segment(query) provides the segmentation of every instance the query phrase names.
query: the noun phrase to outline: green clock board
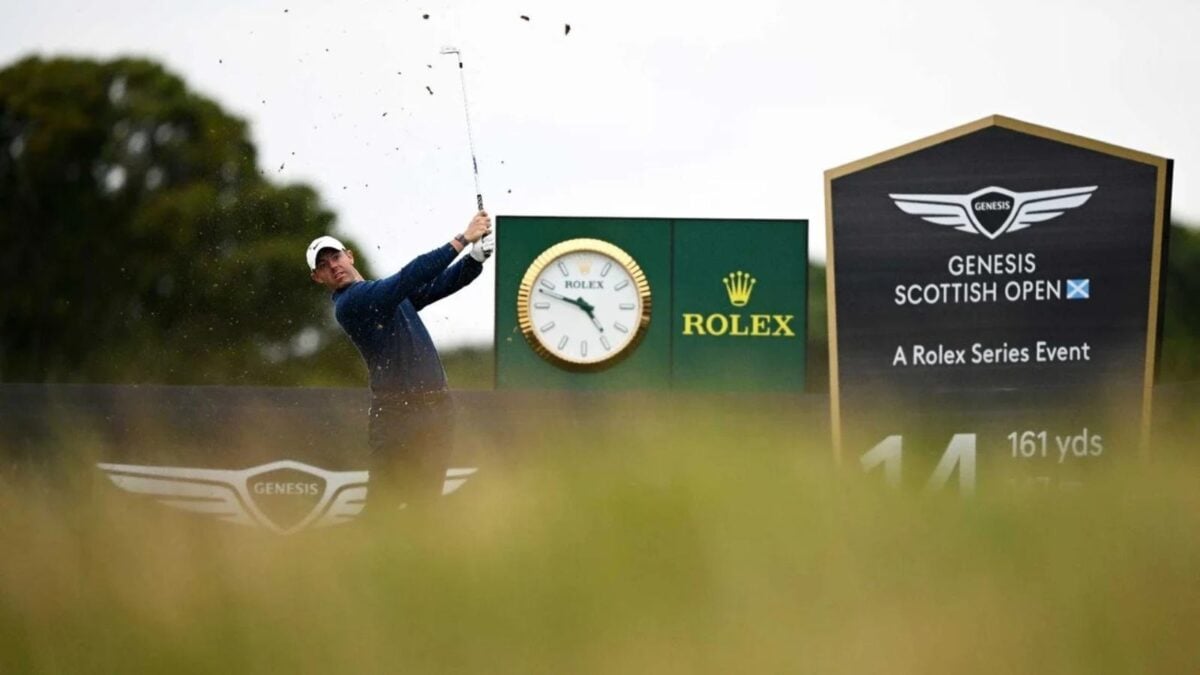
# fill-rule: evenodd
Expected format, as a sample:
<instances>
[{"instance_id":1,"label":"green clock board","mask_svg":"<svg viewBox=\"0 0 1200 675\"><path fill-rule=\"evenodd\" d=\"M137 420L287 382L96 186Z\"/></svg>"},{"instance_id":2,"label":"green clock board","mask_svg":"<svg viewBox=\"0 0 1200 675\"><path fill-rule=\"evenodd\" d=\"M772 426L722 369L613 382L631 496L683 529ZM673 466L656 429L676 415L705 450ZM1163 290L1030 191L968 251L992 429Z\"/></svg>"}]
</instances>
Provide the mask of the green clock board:
<instances>
[{"instance_id":1,"label":"green clock board","mask_svg":"<svg viewBox=\"0 0 1200 675\"><path fill-rule=\"evenodd\" d=\"M502 389L570 389L593 390L655 389L802 391L805 382L807 273L807 222L799 220L656 219L502 216L497 219L496 346L496 387Z\"/></svg>"}]
</instances>

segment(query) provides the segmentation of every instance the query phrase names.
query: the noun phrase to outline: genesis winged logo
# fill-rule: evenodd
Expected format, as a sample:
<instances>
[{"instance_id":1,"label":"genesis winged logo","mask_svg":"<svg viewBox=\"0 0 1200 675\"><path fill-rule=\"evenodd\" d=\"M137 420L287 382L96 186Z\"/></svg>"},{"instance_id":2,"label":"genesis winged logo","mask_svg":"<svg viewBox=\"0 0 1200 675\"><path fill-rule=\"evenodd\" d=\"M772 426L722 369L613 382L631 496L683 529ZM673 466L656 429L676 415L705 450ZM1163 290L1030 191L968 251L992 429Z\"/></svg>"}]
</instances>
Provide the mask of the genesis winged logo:
<instances>
[{"instance_id":1,"label":"genesis winged logo","mask_svg":"<svg viewBox=\"0 0 1200 675\"><path fill-rule=\"evenodd\" d=\"M954 227L958 231L981 235L994 240L1000 235L1025 229L1034 224L1047 221L1062 215L1067 210L1081 206L1088 201L1098 186L1093 186L1026 192L1016 192L993 185L966 195L934 194L888 194L902 211L938 225Z\"/></svg>"},{"instance_id":2,"label":"genesis winged logo","mask_svg":"<svg viewBox=\"0 0 1200 675\"><path fill-rule=\"evenodd\" d=\"M98 467L107 473L113 483L124 490L153 497L163 504L188 511L204 514L242 525L265 527L280 534L291 534L307 527L323 527L343 523L357 516L363 510L367 496L368 471L328 471L289 459L240 470L152 466L99 463Z\"/></svg>"},{"instance_id":3,"label":"genesis winged logo","mask_svg":"<svg viewBox=\"0 0 1200 675\"><path fill-rule=\"evenodd\" d=\"M330 471L291 460L282 460L263 465L239 470L101 463L96 466L105 472L114 485L126 491L151 497L168 506L243 525L262 527L283 535L292 534L308 527L318 528L345 523L358 516L366 505L370 471ZM440 494L448 495L457 491L479 469L473 468L448 468Z\"/></svg>"}]
</instances>

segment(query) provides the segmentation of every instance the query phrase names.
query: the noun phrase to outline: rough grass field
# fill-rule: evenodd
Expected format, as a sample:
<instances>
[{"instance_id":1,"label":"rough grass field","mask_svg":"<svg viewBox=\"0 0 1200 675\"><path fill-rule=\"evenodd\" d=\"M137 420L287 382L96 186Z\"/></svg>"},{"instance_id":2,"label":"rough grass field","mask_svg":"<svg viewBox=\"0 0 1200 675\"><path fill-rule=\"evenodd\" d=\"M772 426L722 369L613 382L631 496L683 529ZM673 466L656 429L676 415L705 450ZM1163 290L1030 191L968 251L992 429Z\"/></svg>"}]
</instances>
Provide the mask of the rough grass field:
<instances>
[{"instance_id":1,"label":"rough grass field","mask_svg":"<svg viewBox=\"0 0 1200 675\"><path fill-rule=\"evenodd\" d=\"M69 439L77 458L43 470L8 472L0 494L0 673L272 672L686 673L1180 673L1200 670L1200 494L1189 444L1167 440L1154 463L1113 465L1075 494L982 489L974 499L886 490L873 477L833 466L824 434L769 411L662 407L646 404L545 416L522 434L493 441L467 426L464 442L487 445L501 458L436 510L283 537L186 515L111 489L90 469L91 443L85 434Z\"/></svg>"}]
</instances>

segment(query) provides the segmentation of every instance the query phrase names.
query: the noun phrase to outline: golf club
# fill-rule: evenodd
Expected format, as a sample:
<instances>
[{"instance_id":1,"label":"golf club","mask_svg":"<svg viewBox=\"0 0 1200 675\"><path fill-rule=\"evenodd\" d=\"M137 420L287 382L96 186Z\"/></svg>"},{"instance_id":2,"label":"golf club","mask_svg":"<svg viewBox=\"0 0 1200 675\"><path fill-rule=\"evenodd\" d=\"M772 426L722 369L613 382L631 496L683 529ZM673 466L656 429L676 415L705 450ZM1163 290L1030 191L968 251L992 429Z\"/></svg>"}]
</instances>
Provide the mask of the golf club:
<instances>
[{"instance_id":1,"label":"golf club","mask_svg":"<svg viewBox=\"0 0 1200 675\"><path fill-rule=\"evenodd\" d=\"M453 54L457 58L463 98L464 112L466 120L469 147L471 154L478 210L484 210L482 195L480 186L478 166L476 158L471 127L462 58L460 49L448 46L442 48L440 54L445 55Z\"/></svg>"}]
</instances>

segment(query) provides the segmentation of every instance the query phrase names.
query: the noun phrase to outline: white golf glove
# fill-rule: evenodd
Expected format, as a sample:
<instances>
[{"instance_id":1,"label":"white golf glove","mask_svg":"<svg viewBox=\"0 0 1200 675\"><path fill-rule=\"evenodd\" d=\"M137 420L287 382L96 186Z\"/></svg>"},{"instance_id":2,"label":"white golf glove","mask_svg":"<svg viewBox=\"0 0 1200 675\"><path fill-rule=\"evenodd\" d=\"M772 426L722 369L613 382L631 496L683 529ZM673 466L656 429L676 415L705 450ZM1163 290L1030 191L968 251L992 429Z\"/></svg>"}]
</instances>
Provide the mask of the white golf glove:
<instances>
[{"instance_id":1,"label":"white golf glove","mask_svg":"<svg viewBox=\"0 0 1200 675\"><path fill-rule=\"evenodd\" d=\"M495 245L495 236L493 232L489 232L477 242L473 244L469 254L472 258L481 263L490 258L494 251Z\"/></svg>"}]
</instances>

